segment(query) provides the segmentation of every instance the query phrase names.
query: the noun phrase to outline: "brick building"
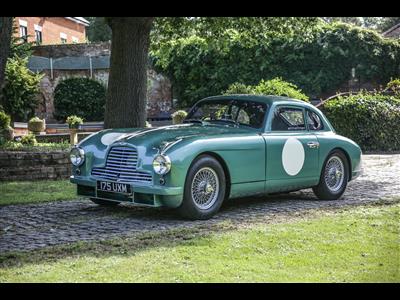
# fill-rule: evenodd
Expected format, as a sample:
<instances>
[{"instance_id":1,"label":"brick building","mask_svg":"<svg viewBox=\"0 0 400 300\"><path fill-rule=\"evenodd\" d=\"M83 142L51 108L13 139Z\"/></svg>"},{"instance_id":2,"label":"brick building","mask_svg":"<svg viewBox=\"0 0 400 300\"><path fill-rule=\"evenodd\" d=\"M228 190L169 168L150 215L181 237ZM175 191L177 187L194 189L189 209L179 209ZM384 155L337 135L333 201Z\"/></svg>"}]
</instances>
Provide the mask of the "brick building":
<instances>
[{"instance_id":1,"label":"brick building","mask_svg":"<svg viewBox=\"0 0 400 300\"><path fill-rule=\"evenodd\" d=\"M90 23L82 17L14 17L15 26L19 29L13 34L24 39L29 42L35 42L38 44L51 44L74 43L81 43L86 41L86 28Z\"/></svg>"}]
</instances>

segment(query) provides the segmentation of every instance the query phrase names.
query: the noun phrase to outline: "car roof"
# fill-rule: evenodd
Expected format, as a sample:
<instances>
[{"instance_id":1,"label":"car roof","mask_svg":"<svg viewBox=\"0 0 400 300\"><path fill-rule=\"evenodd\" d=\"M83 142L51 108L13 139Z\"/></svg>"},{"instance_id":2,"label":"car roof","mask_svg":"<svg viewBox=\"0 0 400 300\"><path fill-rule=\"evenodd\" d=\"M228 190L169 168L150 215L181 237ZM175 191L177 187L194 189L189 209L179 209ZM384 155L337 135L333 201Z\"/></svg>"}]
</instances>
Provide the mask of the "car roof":
<instances>
[{"instance_id":1,"label":"car roof","mask_svg":"<svg viewBox=\"0 0 400 300\"><path fill-rule=\"evenodd\" d=\"M225 95L213 96L202 99L201 101L206 100L218 100L229 99L234 100L253 101L262 102L272 106L273 103L280 102L285 102L285 104L291 103L300 104L308 104L308 103L301 100L291 98L282 96L270 95L263 95L243 94L234 94L230 95Z\"/></svg>"}]
</instances>

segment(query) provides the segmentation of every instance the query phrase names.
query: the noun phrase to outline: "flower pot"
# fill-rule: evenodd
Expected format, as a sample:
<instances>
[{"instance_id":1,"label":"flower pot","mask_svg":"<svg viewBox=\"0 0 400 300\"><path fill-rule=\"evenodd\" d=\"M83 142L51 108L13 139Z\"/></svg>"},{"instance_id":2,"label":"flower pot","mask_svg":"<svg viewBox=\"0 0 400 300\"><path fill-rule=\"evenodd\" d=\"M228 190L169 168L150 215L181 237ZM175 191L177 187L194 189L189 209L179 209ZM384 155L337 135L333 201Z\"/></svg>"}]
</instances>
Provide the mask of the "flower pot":
<instances>
[{"instance_id":1,"label":"flower pot","mask_svg":"<svg viewBox=\"0 0 400 300\"><path fill-rule=\"evenodd\" d=\"M28 122L28 129L34 133L39 133L45 130L45 120L33 120Z\"/></svg>"}]
</instances>

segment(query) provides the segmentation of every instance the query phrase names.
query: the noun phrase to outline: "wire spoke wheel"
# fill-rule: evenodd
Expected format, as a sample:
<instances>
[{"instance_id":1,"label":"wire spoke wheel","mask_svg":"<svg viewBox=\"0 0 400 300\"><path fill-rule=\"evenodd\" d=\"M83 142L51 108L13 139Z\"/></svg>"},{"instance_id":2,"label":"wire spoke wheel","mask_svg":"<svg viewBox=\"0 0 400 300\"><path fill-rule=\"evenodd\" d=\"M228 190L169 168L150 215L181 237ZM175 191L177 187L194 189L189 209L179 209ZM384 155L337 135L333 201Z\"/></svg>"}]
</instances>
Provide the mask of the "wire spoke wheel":
<instances>
[{"instance_id":1,"label":"wire spoke wheel","mask_svg":"<svg viewBox=\"0 0 400 300\"><path fill-rule=\"evenodd\" d=\"M326 164L324 176L325 182L327 187L331 192L335 193L339 191L342 187L344 180L345 175L344 172L345 172L344 165L342 159L337 156L332 156L328 161Z\"/></svg>"},{"instance_id":2,"label":"wire spoke wheel","mask_svg":"<svg viewBox=\"0 0 400 300\"><path fill-rule=\"evenodd\" d=\"M213 206L216 201L218 197L220 187L219 186L219 179L217 174L212 168L208 167L203 167L194 175L191 186L191 192L192 198L196 206L201 209L206 210Z\"/></svg>"}]
</instances>

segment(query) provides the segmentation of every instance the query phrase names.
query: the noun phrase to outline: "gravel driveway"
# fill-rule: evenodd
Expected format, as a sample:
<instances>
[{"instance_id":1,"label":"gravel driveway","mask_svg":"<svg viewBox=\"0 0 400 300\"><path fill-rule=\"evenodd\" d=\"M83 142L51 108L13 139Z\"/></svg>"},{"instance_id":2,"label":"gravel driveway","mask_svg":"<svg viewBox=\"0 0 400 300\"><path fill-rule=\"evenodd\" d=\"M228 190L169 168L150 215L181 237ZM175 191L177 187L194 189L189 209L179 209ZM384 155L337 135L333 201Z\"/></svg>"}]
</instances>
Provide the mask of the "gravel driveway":
<instances>
[{"instance_id":1,"label":"gravel driveway","mask_svg":"<svg viewBox=\"0 0 400 300\"><path fill-rule=\"evenodd\" d=\"M79 241L89 241L109 239L118 236L130 236L147 231L157 231L175 228L189 228L200 226L214 225L224 221L228 221L238 225L264 221L279 216L289 215L295 213L306 213L312 210L369 204L395 198L399 201L400 197L400 154L394 155L363 155L364 174L350 183L342 199L334 201L321 201L317 200L310 189L288 194L274 195L233 200L226 204L215 218L205 221L190 221L182 220L170 209L163 209L141 208L124 205L114 208L106 208L100 207L87 200L65 201L49 203L28 205L12 205L0 207L0 254L8 251L37 249L45 246L69 243Z\"/></svg>"}]
</instances>

